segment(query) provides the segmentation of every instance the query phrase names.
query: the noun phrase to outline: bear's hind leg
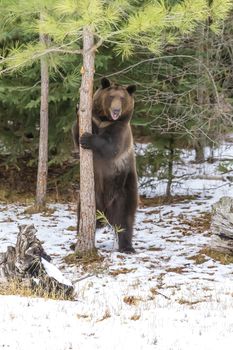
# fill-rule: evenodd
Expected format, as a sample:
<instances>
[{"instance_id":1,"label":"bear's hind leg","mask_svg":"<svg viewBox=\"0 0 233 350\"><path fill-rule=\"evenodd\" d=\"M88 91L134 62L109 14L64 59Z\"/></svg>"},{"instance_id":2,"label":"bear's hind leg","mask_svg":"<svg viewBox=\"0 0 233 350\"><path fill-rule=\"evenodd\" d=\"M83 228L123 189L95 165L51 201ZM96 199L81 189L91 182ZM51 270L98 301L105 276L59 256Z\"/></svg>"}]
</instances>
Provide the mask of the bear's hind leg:
<instances>
[{"instance_id":1,"label":"bear's hind leg","mask_svg":"<svg viewBox=\"0 0 233 350\"><path fill-rule=\"evenodd\" d=\"M135 216L136 211L138 203L137 180L136 172L133 171L128 174L125 184L124 189L124 206L120 209L122 221L122 227L126 230L118 234L119 240L119 251L129 253L136 252L132 246L132 242L133 228Z\"/></svg>"},{"instance_id":2,"label":"bear's hind leg","mask_svg":"<svg viewBox=\"0 0 233 350\"><path fill-rule=\"evenodd\" d=\"M133 221L131 218L127 218L127 220L128 222L123 223L122 226L120 224L120 228L122 228L122 231L118 233L119 251L125 253L135 253L135 250L132 245L133 226Z\"/></svg>"},{"instance_id":3,"label":"bear's hind leg","mask_svg":"<svg viewBox=\"0 0 233 350\"><path fill-rule=\"evenodd\" d=\"M120 232L118 233L119 251L127 253L134 253L135 251L132 245L132 241L133 227L135 211L130 208L127 203L129 199L127 197L126 193L120 193L107 210L107 217L111 225L112 225L120 229Z\"/></svg>"},{"instance_id":4,"label":"bear's hind leg","mask_svg":"<svg viewBox=\"0 0 233 350\"><path fill-rule=\"evenodd\" d=\"M95 193L96 199L96 212L99 212L103 214L103 215L107 215L105 213L106 211L104 205L103 194L100 190L98 193ZM96 221L96 229L101 228L106 225L105 223L101 221L102 220L97 218ZM98 216L98 213L97 214Z\"/></svg>"}]
</instances>

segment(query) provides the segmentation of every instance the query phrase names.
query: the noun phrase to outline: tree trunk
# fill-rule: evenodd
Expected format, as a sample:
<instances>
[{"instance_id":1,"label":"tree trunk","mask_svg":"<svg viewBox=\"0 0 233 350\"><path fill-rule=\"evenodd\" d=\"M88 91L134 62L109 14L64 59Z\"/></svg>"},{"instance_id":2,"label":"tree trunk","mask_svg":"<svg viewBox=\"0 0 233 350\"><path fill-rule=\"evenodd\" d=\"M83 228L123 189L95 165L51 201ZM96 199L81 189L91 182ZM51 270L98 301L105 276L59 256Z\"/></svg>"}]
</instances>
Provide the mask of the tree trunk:
<instances>
[{"instance_id":1,"label":"tree trunk","mask_svg":"<svg viewBox=\"0 0 233 350\"><path fill-rule=\"evenodd\" d=\"M91 150L86 150L80 147L80 196L79 223L78 228L79 226L78 238L75 251L78 254L84 255L89 254L95 251L95 237L96 215L94 183L93 155ZM79 130L80 136L85 132L92 133L92 109L93 89L94 67L95 54L94 47L94 37L93 33L89 27L85 27L83 30L83 57L82 80L80 92L79 121Z\"/></svg>"},{"instance_id":2,"label":"tree trunk","mask_svg":"<svg viewBox=\"0 0 233 350\"><path fill-rule=\"evenodd\" d=\"M197 163L197 164L205 162L204 146L201 141L197 141L194 148L195 150L195 163ZM201 138L201 136L198 137Z\"/></svg>"},{"instance_id":3,"label":"tree trunk","mask_svg":"<svg viewBox=\"0 0 233 350\"><path fill-rule=\"evenodd\" d=\"M49 83L49 73L47 57L42 55L41 62L41 93L40 116L40 127L39 150L38 168L37 177L36 202L35 204L37 208L44 208L46 201L47 180L48 166L48 105ZM48 42L48 35L41 33L40 36L40 42L46 46ZM43 20L43 16L41 14L41 21Z\"/></svg>"},{"instance_id":4,"label":"tree trunk","mask_svg":"<svg viewBox=\"0 0 233 350\"><path fill-rule=\"evenodd\" d=\"M205 77L206 73L204 66L209 67L208 44L209 32L209 25L206 21L205 25L200 27L199 34L199 44L197 50L199 63L198 70L199 76L197 80L197 99L198 105L205 115L209 114L211 109L210 98L208 86L206 80L202 78ZM205 147L205 138L202 132L197 131L196 138L194 146L195 150L195 163L201 163L205 162L204 145ZM204 121L199 121L202 123ZM208 130L204 132L208 132Z\"/></svg>"},{"instance_id":5,"label":"tree trunk","mask_svg":"<svg viewBox=\"0 0 233 350\"><path fill-rule=\"evenodd\" d=\"M169 152L168 169L168 180L166 190L166 195L167 197L171 197L171 189L173 177L173 171L174 153L174 142L173 138L171 138L169 144Z\"/></svg>"}]
</instances>

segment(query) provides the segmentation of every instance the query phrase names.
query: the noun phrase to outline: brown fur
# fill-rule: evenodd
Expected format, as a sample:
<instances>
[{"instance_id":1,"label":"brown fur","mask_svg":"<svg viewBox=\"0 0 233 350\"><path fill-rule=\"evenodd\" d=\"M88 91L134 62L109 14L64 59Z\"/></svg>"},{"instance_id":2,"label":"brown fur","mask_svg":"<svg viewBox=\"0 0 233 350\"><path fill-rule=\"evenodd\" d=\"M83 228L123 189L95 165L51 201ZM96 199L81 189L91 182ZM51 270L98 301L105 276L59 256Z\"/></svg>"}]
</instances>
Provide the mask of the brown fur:
<instances>
[{"instance_id":1,"label":"brown fur","mask_svg":"<svg viewBox=\"0 0 233 350\"><path fill-rule=\"evenodd\" d=\"M104 212L109 222L113 225L121 227L124 230L118 234L119 242L119 250L123 252L134 252L132 245L133 224L136 210L138 197L137 190L137 179L133 143L133 139L130 124L130 120L132 116L134 107L134 99L132 95L136 88L132 85L127 87L112 84L104 77L101 82L102 86L97 90L93 97L93 134L85 133L80 138L81 147L93 150L96 202L97 210ZM78 127L77 122L73 129L73 135L77 147L79 142Z\"/></svg>"}]
</instances>

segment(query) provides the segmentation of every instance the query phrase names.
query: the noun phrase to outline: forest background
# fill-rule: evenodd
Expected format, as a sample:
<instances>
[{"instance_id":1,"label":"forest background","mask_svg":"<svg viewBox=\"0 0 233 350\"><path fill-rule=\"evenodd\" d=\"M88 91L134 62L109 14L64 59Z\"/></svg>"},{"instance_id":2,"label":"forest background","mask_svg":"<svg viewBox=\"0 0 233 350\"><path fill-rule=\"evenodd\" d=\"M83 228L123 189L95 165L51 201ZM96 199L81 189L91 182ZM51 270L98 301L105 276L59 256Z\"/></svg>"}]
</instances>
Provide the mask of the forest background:
<instances>
[{"instance_id":1,"label":"forest background","mask_svg":"<svg viewBox=\"0 0 233 350\"><path fill-rule=\"evenodd\" d=\"M146 11L149 5L157 9L156 17L158 21L156 39L138 43L136 35L133 39L137 44L133 50L130 44L109 40L98 48L95 61L95 89L99 84L100 79L103 75L121 84L130 84L135 83L137 87L135 112L132 122L135 142L150 143L145 154L137 158L137 169L140 177L158 174L162 178L169 179L165 195L171 196L171 185L173 177L173 161L179 159L179 149L184 148L195 148L197 162L205 161L204 148L207 144L214 149L225 134L232 130L233 85L233 25L232 1L211 0L209 1L169 0L161 1L82 1L83 11L93 19L98 17L100 6L110 6L106 22L110 27L118 10L128 14L135 22L131 20L132 34L140 25L146 34L151 20ZM82 58L79 54L80 44L79 40L71 40L65 51L61 45L53 51L53 44L56 40L66 42L62 28L55 27L56 16L67 15L72 6L80 6L79 1L41 1L39 5L36 1L2 1L0 14L0 50L1 54L0 107L0 199L35 196L39 141L41 90L41 70L40 59L42 50L38 45L39 32L35 22L41 12L46 13L46 22L53 30L53 36L48 37L49 49L46 54L49 65L49 132L48 155L49 159L48 192L55 200L75 199L75 191L78 186L79 164L72 155L73 147L71 132L72 124L76 117L75 108L79 98L79 91L82 75ZM182 14L183 21L175 20L169 28L160 15L164 11ZM78 36L74 26L76 20L70 10L70 29L73 25L73 36ZM59 10L54 16L53 11L55 5ZM207 16L202 13L207 7L209 12ZM124 24L124 15L120 22ZM133 15L138 11L138 16Z\"/></svg>"}]
</instances>

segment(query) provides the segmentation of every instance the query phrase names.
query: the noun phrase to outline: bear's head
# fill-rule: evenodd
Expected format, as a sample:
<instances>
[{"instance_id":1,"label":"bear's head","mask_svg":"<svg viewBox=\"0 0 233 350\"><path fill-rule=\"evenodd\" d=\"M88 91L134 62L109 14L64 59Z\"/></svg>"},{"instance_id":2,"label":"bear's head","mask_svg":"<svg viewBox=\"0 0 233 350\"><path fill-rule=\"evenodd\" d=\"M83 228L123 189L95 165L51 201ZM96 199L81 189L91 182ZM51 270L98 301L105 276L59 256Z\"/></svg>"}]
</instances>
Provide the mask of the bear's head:
<instances>
[{"instance_id":1,"label":"bear's head","mask_svg":"<svg viewBox=\"0 0 233 350\"><path fill-rule=\"evenodd\" d=\"M95 93L93 97L93 116L98 119L114 121L121 120L128 120L132 117L134 106L134 99L133 94L136 90L136 85L130 85L126 87L121 85L113 84L106 78L101 78L101 86Z\"/></svg>"}]
</instances>

